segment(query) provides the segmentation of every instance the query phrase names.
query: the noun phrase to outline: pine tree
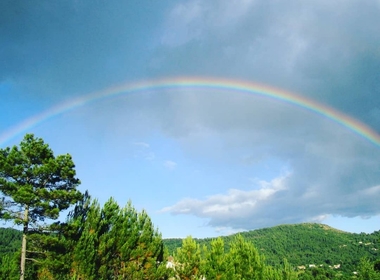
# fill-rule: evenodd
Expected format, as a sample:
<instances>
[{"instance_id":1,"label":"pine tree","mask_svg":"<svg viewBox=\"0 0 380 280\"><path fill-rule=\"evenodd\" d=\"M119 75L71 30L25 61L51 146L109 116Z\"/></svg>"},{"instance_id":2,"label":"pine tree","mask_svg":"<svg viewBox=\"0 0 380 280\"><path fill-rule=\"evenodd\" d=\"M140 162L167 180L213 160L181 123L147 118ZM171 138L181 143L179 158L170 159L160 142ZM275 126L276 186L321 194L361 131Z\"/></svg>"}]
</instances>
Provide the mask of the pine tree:
<instances>
[{"instance_id":1,"label":"pine tree","mask_svg":"<svg viewBox=\"0 0 380 280\"><path fill-rule=\"evenodd\" d=\"M37 240L33 239L29 243L39 242L34 246L40 248L40 251L44 251L43 258L39 258L40 276L41 279L48 279L48 275L54 275L54 278L62 280L71 279L72 269L73 252L78 243L84 229L84 225L91 202L91 198L87 191L86 191L80 201L78 201L73 210L69 212L66 222L57 222L49 226L50 231L45 234L41 234L35 235Z\"/></svg>"},{"instance_id":2,"label":"pine tree","mask_svg":"<svg viewBox=\"0 0 380 280\"><path fill-rule=\"evenodd\" d=\"M100 279L111 279L117 272L118 268L118 264L120 260L117 246L117 242L119 238L124 238L121 236L119 236L120 232L120 221L121 217L120 212L120 208L116 201L111 197L104 205L100 213L101 217L99 231L99 244L98 250L99 266L98 271Z\"/></svg>"},{"instance_id":3,"label":"pine tree","mask_svg":"<svg viewBox=\"0 0 380 280\"><path fill-rule=\"evenodd\" d=\"M12 221L23 226L23 232L21 252L20 280L23 280L25 276L25 263L27 259L27 237L31 229L35 231L41 230L41 223L48 219L57 219L61 211L66 209L81 199L82 195L76 188L81 183L76 177L75 166L70 155L68 154L55 157L52 150L49 147L41 138L35 138L33 134L27 134L20 144L20 147L15 146L11 148L0 149L0 190L3 195L1 210L1 217Z\"/></svg>"},{"instance_id":4,"label":"pine tree","mask_svg":"<svg viewBox=\"0 0 380 280\"><path fill-rule=\"evenodd\" d=\"M145 211L138 213L132 206L130 201L123 210L123 221L121 233L124 238L119 240L120 253L122 266L120 272L120 279L160 279L165 277L168 272L163 261L164 259L164 248L161 235L155 230L150 218Z\"/></svg>"},{"instance_id":5,"label":"pine tree","mask_svg":"<svg viewBox=\"0 0 380 280\"><path fill-rule=\"evenodd\" d=\"M101 208L96 200L91 203L86 212L81 232L81 236L76 243L72 256L73 261L71 274L74 279L164 279L168 273L163 261L164 257L163 253L164 249L161 235L155 230L149 217L145 211L138 213L129 201L125 208L120 208L114 199L110 198ZM80 209L76 209L79 214ZM77 217L84 217L80 215Z\"/></svg>"},{"instance_id":6,"label":"pine tree","mask_svg":"<svg viewBox=\"0 0 380 280\"><path fill-rule=\"evenodd\" d=\"M284 259L283 264L283 266L281 270L282 277L280 278L283 280L294 280L298 278L296 273L293 268L292 268L287 260L288 259Z\"/></svg>"},{"instance_id":7,"label":"pine tree","mask_svg":"<svg viewBox=\"0 0 380 280\"><path fill-rule=\"evenodd\" d=\"M241 235L237 235L231 244L229 255L229 260L233 266L234 275L234 279L264 279L265 266L263 261L257 250L252 243L245 241Z\"/></svg>"},{"instance_id":8,"label":"pine tree","mask_svg":"<svg viewBox=\"0 0 380 280\"><path fill-rule=\"evenodd\" d=\"M74 249L73 253L73 257L72 272L74 279L89 279L87 280L99 279L98 276L99 259L98 255L99 239L100 232L101 214L101 209L99 203L95 199L89 207L86 216L83 226L83 230L79 239Z\"/></svg>"},{"instance_id":9,"label":"pine tree","mask_svg":"<svg viewBox=\"0 0 380 280\"><path fill-rule=\"evenodd\" d=\"M188 280L193 279L197 279L201 274L201 253L199 245L191 236L189 236L183 240L182 247L177 249L177 251L174 257L176 263L176 267L175 265L177 276L181 279Z\"/></svg>"},{"instance_id":10,"label":"pine tree","mask_svg":"<svg viewBox=\"0 0 380 280\"><path fill-rule=\"evenodd\" d=\"M211 246L210 250L206 254L206 262L204 272L205 270L205 279L227 280L231 280L233 272L232 268L232 264L227 257L227 253L225 251L225 247L223 239L219 237L219 238L215 239L211 241Z\"/></svg>"}]
</instances>

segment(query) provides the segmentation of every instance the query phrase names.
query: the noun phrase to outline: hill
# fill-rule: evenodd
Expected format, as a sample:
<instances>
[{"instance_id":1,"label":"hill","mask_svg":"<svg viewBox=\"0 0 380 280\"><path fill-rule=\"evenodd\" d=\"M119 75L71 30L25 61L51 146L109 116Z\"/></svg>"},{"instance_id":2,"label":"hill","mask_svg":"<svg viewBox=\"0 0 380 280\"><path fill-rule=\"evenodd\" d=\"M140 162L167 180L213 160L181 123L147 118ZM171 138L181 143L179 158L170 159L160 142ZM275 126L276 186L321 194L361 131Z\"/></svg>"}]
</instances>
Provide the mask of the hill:
<instances>
[{"instance_id":1,"label":"hill","mask_svg":"<svg viewBox=\"0 0 380 280\"><path fill-rule=\"evenodd\" d=\"M0 228L0 258L4 255L9 253L13 253L19 250L20 250L21 244L21 239L22 235L21 231L11 228Z\"/></svg>"},{"instance_id":2,"label":"hill","mask_svg":"<svg viewBox=\"0 0 380 280\"><path fill-rule=\"evenodd\" d=\"M340 265L340 270L349 273L355 270L361 258L365 257L375 261L379 256L379 249L380 230L370 234L363 233L359 234L345 232L335 229L323 224L305 223L304 224L284 225L239 233L247 240L252 242L261 253L265 256L267 263L274 266L279 266L285 257L293 267L302 266L308 267L311 266L326 267ZM164 243L167 247L170 253L175 252L176 248L181 246L181 239L165 239ZM227 248L234 237L234 235L222 237ZM199 244L209 246L211 238L204 239L196 239Z\"/></svg>"}]
</instances>

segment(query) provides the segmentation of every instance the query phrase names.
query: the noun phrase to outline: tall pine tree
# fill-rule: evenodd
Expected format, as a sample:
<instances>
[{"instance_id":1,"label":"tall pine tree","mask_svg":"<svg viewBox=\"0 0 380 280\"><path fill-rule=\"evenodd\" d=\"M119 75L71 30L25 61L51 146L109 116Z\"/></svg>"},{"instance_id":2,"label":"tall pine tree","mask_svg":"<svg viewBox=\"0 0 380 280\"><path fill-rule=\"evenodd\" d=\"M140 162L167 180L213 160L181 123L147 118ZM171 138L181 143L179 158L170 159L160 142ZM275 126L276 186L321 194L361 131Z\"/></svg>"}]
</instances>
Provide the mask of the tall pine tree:
<instances>
[{"instance_id":1,"label":"tall pine tree","mask_svg":"<svg viewBox=\"0 0 380 280\"><path fill-rule=\"evenodd\" d=\"M23 226L20 273L20 280L23 280L25 276L25 263L27 259L27 238L31 229L36 231L41 230L41 223L48 219L57 219L61 211L66 209L81 199L82 195L77 189L80 182L76 177L75 166L73 162L72 157L68 154L55 157L52 150L49 147L41 138L35 138L33 134L27 134L18 147L16 146L0 149L0 190L3 195L1 210L3 219L13 220L14 222Z\"/></svg>"}]
</instances>

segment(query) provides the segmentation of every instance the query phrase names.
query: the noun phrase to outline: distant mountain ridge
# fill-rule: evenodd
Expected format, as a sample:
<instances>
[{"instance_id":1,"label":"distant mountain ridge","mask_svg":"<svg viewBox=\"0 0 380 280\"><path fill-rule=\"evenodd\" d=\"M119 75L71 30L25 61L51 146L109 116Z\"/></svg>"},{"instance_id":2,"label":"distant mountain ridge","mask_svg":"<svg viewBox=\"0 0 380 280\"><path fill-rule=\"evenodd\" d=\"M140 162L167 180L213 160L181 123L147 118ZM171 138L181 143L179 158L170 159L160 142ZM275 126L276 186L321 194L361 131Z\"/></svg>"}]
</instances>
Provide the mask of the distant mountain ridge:
<instances>
[{"instance_id":1,"label":"distant mountain ridge","mask_svg":"<svg viewBox=\"0 0 380 280\"><path fill-rule=\"evenodd\" d=\"M379 258L380 241L380 231L376 231L370 234L362 233L351 233L342 231L323 224L311 223L298 224L283 225L238 233L247 240L252 242L256 247L265 257L268 264L275 266L282 264L284 257L293 267L305 266L305 268L317 266L320 267L327 267L334 270L334 265L340 267L335 269L340 269L345 272L352 272L357 266L361 258L367 258L373 261ZM182 244L182 239L164 239L164 243L171 254ZM221 237L224 241L227 249L236 234ZM204 239L195 239L199 244L208 246L213 238L206 238Z\"/></svg>"}]
</instances>

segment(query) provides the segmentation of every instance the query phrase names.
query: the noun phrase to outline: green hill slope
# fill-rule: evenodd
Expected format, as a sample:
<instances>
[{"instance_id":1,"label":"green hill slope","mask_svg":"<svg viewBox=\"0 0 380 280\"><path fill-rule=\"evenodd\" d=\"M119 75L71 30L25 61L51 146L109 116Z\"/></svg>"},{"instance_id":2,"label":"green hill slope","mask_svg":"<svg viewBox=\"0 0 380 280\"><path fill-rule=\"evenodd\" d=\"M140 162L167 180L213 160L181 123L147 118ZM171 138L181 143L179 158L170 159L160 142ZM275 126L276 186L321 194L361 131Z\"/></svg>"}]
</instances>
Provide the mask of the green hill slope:
<instances>
[{"instance_id":1,"label":"green hill slope","mask_svg":"<svg viewBox=\"0 0 380 280\"><path fill-rule=\"evenodd\" d=\"M293 267L305 265L307 268L311 265L327 267L341 264L339 269L345 272L351 272L355 270L360 259L364 257L374 260L379 257L379 249L380 230L370 234L357 234L340 231L322 224L304 223L306 224L284 225L240 233L246 240L250 240L256 247L266 258L268 264L275 266L280 265L285 257ZM181 239L166 239L164 241L170 253L174 252L175 248L181 246ZM208 244L212 239L208 238L206 239L197 239L198 244ZM227 248L234 235L223 237Z\"/></svg>"},{"instance_id":2,"label":"green hill slope","mask_svg":"<svg viewBox=\"0 0 380 280\"><path fill-rule=\"evenodd\" d=\"M21 249L21 239L22 235L21 231L11 228L0 228L0 257L8 253L13 253Z\"/></svg>"}]
</instances>

